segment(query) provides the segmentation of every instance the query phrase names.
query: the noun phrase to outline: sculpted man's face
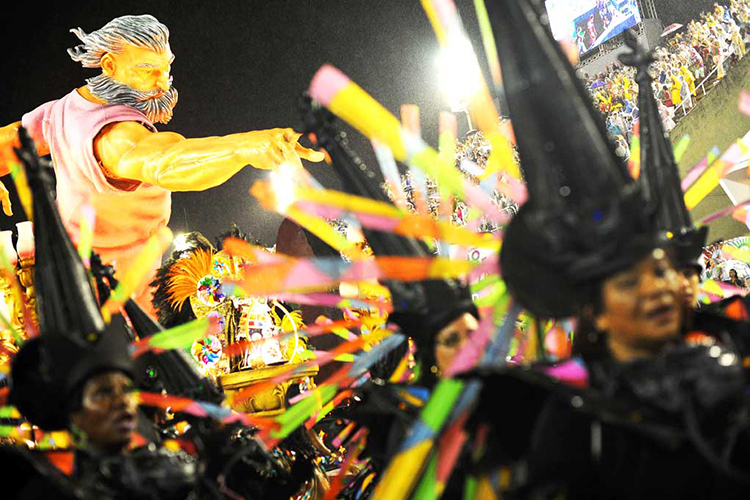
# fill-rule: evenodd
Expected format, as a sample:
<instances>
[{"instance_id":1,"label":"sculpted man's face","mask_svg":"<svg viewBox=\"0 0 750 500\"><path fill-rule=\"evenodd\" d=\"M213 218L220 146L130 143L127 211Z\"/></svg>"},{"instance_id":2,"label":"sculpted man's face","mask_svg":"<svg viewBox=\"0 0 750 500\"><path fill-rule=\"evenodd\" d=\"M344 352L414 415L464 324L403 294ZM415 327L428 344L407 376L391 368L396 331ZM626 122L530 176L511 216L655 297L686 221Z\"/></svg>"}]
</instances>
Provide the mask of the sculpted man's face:
<instances>
[{"instance_id":1,"label":"sculpted man's face","mask_svg":"<svg viewBox=\"0 0 750 500\"><path fill-rule=\"evenodd\" d=\"M141 112L153 123L168 123L172 116L172 111L178 100L177 90L171 85L172 81L170 74L171 67L174 57L168 45L163 53L127 44L118 54L108 53L101 58L102 74L87 81L90 94L106 103L130 106Z\"/></svg>"},{"instance_id":2,"label":"sculpted man's face","mask_svg":"<svg viewBox=\"0 0 750 500\"><path fill-rule=\"evenodd\" d=\"M168 45L164 52L156 52L150 49L129 45L125 45L119 54L107 53L101 60L103 73L118 82L127 85L135 90L148 92L157 91L167 92L171 86L170 67L175 58Z\"/></svg>"}]
</instances>

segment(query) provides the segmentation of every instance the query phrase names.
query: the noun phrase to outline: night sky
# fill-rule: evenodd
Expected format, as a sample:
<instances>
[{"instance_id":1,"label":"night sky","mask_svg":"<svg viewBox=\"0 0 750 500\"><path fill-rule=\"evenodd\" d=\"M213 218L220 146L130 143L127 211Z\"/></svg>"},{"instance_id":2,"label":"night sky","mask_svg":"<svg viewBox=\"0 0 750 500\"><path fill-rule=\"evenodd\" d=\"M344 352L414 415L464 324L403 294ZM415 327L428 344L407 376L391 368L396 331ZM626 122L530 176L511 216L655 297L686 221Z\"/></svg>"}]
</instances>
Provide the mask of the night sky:
<instances>
[{"instance_id":1,"label":"night sky","mask_svg":"<svg viewBox=\"0 0 750 500\"><path fill-rule=\"evenodd\" d=\"M61 97L84 83L84 79L99 74L99 70L85 69L70 59L65 50L80 43L69 30L77 26L90 33L118 15L150 13L170 28L172 49L176 56L172 72L180 96L172 121L159 129L178 132L189 138L277 127L300 128L301 122L295 103L317 69L326 62L337 66L396 115L402 103L415 103L421 107L423 133L429 144L437 144L438 112L448 107L438 85L435 61L438 44L419 0L284 0L124 2L101 1L57 2L48 10L38 2L3 2L3 13L2 104L0 108L0 125L11 123L44 102ZM247 192L254 179L268 174L248 167L225 184L202 193L174 193L171 226L174 231L199 230L212 239L234 222L265 244L273 244L281 218L260 208ZM472 39L478 42L472 0L456 1ZM308 163L309 170L327 187L341 187L329 166ZM369 145L357 132L351 132L352 145L372 168L376 167ZM24 216L16 200L14 221L3 217L0 224L4 229ZM463 119L459 119L460 128L466 129Z\"/></svg>"}]
</instances>

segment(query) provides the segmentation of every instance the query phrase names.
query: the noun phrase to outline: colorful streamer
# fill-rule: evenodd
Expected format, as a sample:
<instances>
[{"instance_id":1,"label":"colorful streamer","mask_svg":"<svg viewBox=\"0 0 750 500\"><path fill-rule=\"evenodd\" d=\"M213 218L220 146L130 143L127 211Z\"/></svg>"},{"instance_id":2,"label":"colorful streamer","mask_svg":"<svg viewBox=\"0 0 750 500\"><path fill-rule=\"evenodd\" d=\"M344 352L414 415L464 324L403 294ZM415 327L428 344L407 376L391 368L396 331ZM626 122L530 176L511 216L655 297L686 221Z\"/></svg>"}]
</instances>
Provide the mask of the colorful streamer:
<instances>
[{"instance_id":1,"label":"colorful streamer","mask_svg":"<svg viewBox=\"0 0 750 500\"><path fill-rule=\"evenodd\" d=\"M439 258L385 256L366 261L346 262L339 258L321 258L295 259L284 263L249 266L245 269L245 275L243 281L234 283L245 290L253 290L254 295L272 295L284 292L296 293L300 292L323 291L344 282L356 282L376 279L380 280L387 279L403 281L417 281L427 279L444 279L459 278L467 275L476 264L467 261Z\"/></svg>"},{"instance_id":2,"label":"colorful streamer","mask_svg":"<svg viewBox=\"0 0 750 500\"><path fill-rule=\"evenodd\" d=\"M682 180L681 185L682 190L686 191L720 155L720 151L718 147L714 146L704 158L690 169Z\"/></svg>"},{"instance_id":3,"label":"colorful streamer","mask_svg":"<svg viewBox=\"0 0 750 500\"><path fill-rule=\"evenodd\" d=\"M706 224L712 221L728 215L733 215L733 217L735 213L740 213L747 209L747 207L750 207L750 199L737 205L726 208L721 210L702 219L699 223L702 225Z\"/></svg>"},{"instance_id":4,"label":"colorful streamer","mask_svg":"<svg viewBox=\"0 0 750 500\"><path fill-rule=\"evenodd\" d=\"M79 234L77 250L80 257L86 267L90 268L90 260L92 249L94 229L95 225L96 211L91 205L83 205L81 208L81 216L79 228Z\"/></svg>"},{"instance_id":5,"label":"colorful streamer","mask_svg":"<svg viewBox=\"0 0 750 500\"><path fill-rule=\"evenodd\" d=\"M684 197L686 206L688 210L692 209L719 185L719 181L725 176L727 172L742 156L740 142L738 141L728 148L720 159L716 160L696 181L685 193Z\"/></svg>"},{"instance_id":6,"label":"colorful streamer","mask_svg":"<svg viewBox=\"0 0 750 500\"><path fill-rule=\"evenodd\" d=\"M176 413L182 413L202 418L211 418L223 423L232 423L239 422L247 426L253 426L261 428L268 427L272 424L268 418L248 416L247 414L237 412L225 407L206 402L192 400L192 399L158 393L152 393L140 391L136 391L135 394L140 404L153 407L168 409Z\"/></svg>"},{"instance_id":7,"label":"colorful streamer","mask_svg":"<svg viewBox=\"0 0 750 500\"><path fill-rule=\"evenodd\" d=\"M394 157L390 149L375 139L371 143L379 166L384 179L389 188L394 195L394 203L403 210L407 206L404 194L399 171Z\"/></svg>"},{"instance_id":8,"label":"colorful streamer","mask_svg":"<svg viewBox=\"0 0 750 500\"><path fill-rule=\"evenodd\" d=\"M33 207L32 196L25 170L21 164L12 161L9 166L11 177L15 185L18 196L22 206L27 216L28 220L33 222Z\"/></svg>"},{"instance_id":9,"label":"colorful streamer","mask_svg":"<svg viewBox=\"0 0 750 500\"><path fill-rule=\"evenodd\" d=\"M193 342L205 337L210 331L216 328L218 320L215 316L208 316L207 317L174 327L146 338L133 342L130 347L132 357L135 358L146 352L151 351L159 352L164 350L186 348L191 346Z\"/></svg>"},{"instance_id":10,"label":"colorful streamer","mask_svg":"<svg viewBox=\"0 0 750 500\"><path fill-rule=\"evenodd\" d=\"M673 155L676 162L679 163L682 157L687 150L691 141L689 135L685 134L685 135L681 136L677 143L673 149Z\"/></svg>"},{"instance_id":11,"label":"colorful streamer","mask_svg":"<svg viewBox=\"0 0 750 500\"><path fill-rule=\"evenodd\" d=\"M467 383L458 379L445 378L440 380L428 402L420 413L418 421L414 424L397 454L391 461L374 493L374 500L403 500L407 498L424 476L423 472L438 436L446 422L456 422L477 398L480 387L479 382L473 381ZM507 300L504 306L497 306L493 314L496 319L500 314L507 312L501 327L484 353L481 363L486 364L505 359L515 326L515 321L521 308ZM428 477L426 481L432 480Z\"/></svg>"},{"instance_id":12,"label":"colorful streamer","mask_svg":"<svg viewBox=\"0 0 750 500\"><path fill-rule=\"evenodd\" d=\"M335 114L353 126L371 140L376 139L390 149L397 160L406 162L419 168L427 175L435 179L438 184L445 186L457 197L464 198L464 188L468 181L462 177L452 162L447 163L441 159L438 153L417 136L405 132L397 118L393 115L339 70L327 64L320 68L313 78L309 88L309 93L314 99L330 109Z\"/></svg>"},{"instance_id":13,"label":"colorful streamer","mask_svg":"<svg viewBox=\"0 0 750 500\"><path fill-rule=\"evenodd\" d=\"M256 198L264 209L280 213L319 238L334 249L342 253L352 260L360 260L367 257L357 245L349 241L332 227L325 219L308 213L295 206L293 198L294 188L294 182L290 181L281 191L275 185L273 189L268 189L268 184L257 182L250 188L250 194ZM283 204L279 203L279 196L283 193L283 197L292 197Z\"/></svg>"},{"instance_id":14,"label":"colorful streamer","mask_svg":"<svg viewBox=\"0 0 750 500\"><path fill-rule=\"evenodd\" d=\"M739 206L733 213L732 218L746 225L750 230L750 207L744 206Z\"/></svg>"},{"instance_id":15,"label":"colorful streamer","mask_svg":"<svg viewBox=\"0 0 750 500\"><path fill-rule=\"evenodd\" d=\"M469 114L490 144L492 149L486 168L480 179L486 178L503 171L513 178L520 179L520 169L515 159L509 137L503 134L499 126L500 118L482 74L477 60L465 31L453 0L422 0L422 5L429 17L441 48L448 53L460 53L461 62L466 66L461 69L467 79L474 77L477 81L472 83L476 88L468 88L464 91L472 94L467 96ZM446 36L439 36L442 32ZM496 64L491 61L490 66Z\"/></svg>"},{"instance_id":16,"label":"colorful streamer","mask_svg":"<svg viewBox=\"0 0 750 500\"><path fill-rule=\"evenodd\" d=\"M405 340L405 336L398 334L392 334L385 338L371 349L357 357L351 366L341 368L323 384L314 390L300 395L290 409L276 419L282 428L270 432L271 437L277 439L285 437L295 429L306 422L313 425L336 406L333 402L337 398L342 399L341 394L335 396L341 388L352 386L353 382L361 381L363 376L372 365ZM337 359L341 356L336 356L332 359ZM292 415L286 416L291 411Z\"/></svg>"},{"instance_id":17,"label":"colorful streamer","mask_svg":"<svg viewBox=\"0 0 750 500\"><path fill-rule=\"evenodd\" d=\"M313 190L303 189L295 189L295 197L300 208L326 218L340 218L345 215L351 215L357 218L363 227L397 234L414 238L430 238L462 246L486 248L497 251L500 245L499 239L491 235L475 233L446 221L435 220L428 215L419 215L405 212L390 204L333 190ZM257 181L253 188L254 194L264 193L268 194L269 185L263 181ZM508 218L498 212L497 218ZM485 207L489 213L491 208Z\"/></svg>"},{"instance_id":18,"label":"colorful streamer","mask_svg":"<svg viewBox=\"0 0 750 500\"><path fill-rule=\"evenodd\" d=\"M243 402L255 395L265 391L271 389L280 383L290 379L307 369L311 366L315 365L319 366L327 363L344 353L350 353L360 349L368 343L375 343L380 341L393 333L388 330L375 330L377 331L362 335L353 340L341 344L327 353L325 359L318 358L316 364L309 361L295 365L285 365L278 375L271 379L245 388L232 395L232 399L235 404ZM335 377L331 377L327 380L331 380Z\"/></svg>"},{"instance_id":19,"label":"colorful streamer","mask_svg":"<svg viewBox=\"0 0 750 500\"><path fill-rule=\"evenodd\" d=\"M474 0L474 4L483 44L492 80L496 87L502 86L502 74L495 39L484 0Z\"/></svg>"},{"instance_id":20,"label":"colorful streamer","mask_svg":"<svg viewBox=\"0 0 750 500\"><path fill-rule=\"evenodd\" d=\"M632 178L637 179L640 177L641 166L640 161L641 154L640 137L640 120L634 124L632 131L630 147L630 155L628 161L628 169Z\"/></svg>"}]
</instances>

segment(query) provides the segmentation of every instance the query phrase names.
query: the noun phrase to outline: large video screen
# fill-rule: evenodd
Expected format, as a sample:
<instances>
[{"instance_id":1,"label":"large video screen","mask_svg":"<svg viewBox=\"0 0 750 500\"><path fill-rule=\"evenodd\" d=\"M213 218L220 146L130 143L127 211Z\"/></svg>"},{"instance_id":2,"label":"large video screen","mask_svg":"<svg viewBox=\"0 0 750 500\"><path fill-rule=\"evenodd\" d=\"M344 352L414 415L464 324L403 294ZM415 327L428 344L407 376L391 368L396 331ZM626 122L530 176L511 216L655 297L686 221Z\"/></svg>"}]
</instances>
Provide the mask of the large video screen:
<instances>
[{"instance_id":1,"label":"large video screen","mask_svg":"<svg viewBox=\"0 0 750 500\"><path fill-rule=\"evenodd\" d=\"M553 36L558 40L568 39L573 41L577 47L580 56L627 29L641 22L641 16L636 0L545 0L546 7Z\"/></svg>"}]
</instances>

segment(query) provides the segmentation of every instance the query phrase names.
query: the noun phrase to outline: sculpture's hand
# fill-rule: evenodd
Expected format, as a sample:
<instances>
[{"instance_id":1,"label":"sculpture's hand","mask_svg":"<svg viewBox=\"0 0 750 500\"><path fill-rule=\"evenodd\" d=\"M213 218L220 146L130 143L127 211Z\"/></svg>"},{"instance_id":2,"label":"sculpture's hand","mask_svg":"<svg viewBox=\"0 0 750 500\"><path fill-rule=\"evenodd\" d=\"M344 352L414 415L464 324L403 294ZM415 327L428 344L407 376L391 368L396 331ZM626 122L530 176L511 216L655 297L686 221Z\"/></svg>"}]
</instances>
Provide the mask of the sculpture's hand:
<instances>
[{"instance_id":1,"label":"sculpture's hand","mask_svg":"<svg viewBox=\"0 0 750 500\"><path fill-rule=\"evenodd\" d=\"M2 182L0 182L0 204L2 204L2 210L6 216L11 216L13 215L9 192L6 188Z\"/></svg>"},{"instance_id":2,"label":"sculpture's hand","mask_svg":"<svg viewBox=\"0 0 750 500\"><path fill-rule=\"evenodd\" d=\"M296 132L288 128L280 128L252 132L248 134L243 153L249 164L256 168L265 170L274 169L291 158L301 158L317 162L323 160L325 154L301 146L298 141L302 134Z\"/></svg>"},{"instance_id":3,"label":"sculpture's hand","mask_svg":"<svg viewBox=\"0 0 750 500\"><path fill-rule=\"evenodd\" d=\"M303 146L296 142L295 147L295 151L298 156L303 159L313 162L322 162L325 158L325 154L321 151L317 151ZM296 132L296 141L298 141L302 134Z\"/></svg>"}]
</instances>

